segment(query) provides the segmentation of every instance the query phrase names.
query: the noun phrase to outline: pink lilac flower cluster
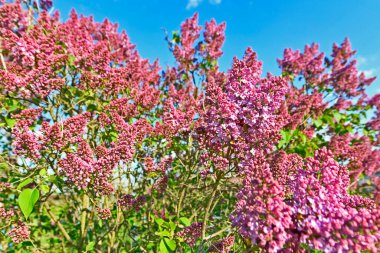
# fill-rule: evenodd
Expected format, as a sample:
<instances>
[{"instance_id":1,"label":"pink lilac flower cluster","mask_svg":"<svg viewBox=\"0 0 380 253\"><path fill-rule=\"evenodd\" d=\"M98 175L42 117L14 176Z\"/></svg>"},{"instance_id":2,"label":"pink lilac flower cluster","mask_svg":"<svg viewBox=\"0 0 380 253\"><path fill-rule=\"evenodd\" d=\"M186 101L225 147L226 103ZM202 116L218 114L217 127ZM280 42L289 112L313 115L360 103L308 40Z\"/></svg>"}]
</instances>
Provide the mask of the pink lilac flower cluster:
<instances>
[{"instance_id":1,"label":"pink lilac flower cluster","mask_svg":"<svg viewBox=\"0 0 380 253\"><path fill-rule=\"evenodd\" d=\"M208 107L204 114L202 115L205 122L200 130L206 136L201 140L201 144L219 152L227 145L231 145L232 148L238 150L249 151L253 148L258 148L269 151L272 149L272 145L280 138L278 131L282 124L281 116L277 115L277 111L281 105L287 88L287 84L285 79L268 75L268 77L261 79L261 62L257 61L255 52L249 49L246 52L243 60L234 59L233 67L229 72L226 82L218 75L210 76L207 84L205 101Z\"/></svg>"},{"instance_id":2,"label":"pink lilac flower cluster","mask_svg":"<svg viewBox=\"0 0 380 253\"><path fill-rule=\"evenodd\" d=\"M353 57L355 53L347 39L340 46L335 44L330 60L320 51L317 44L306 46L303 52L286 49L282 60L277 60L283 72L282 78L269 74L262 78L262 64L252 49L247 49L242 60L234 58L232 67L227 73L219 72L216 61L222 54L221 48L225 38L225 23L217 24L215 20L206 23L202 41L198 13L186 20L170 45L177 63L176 67L168 68L161 76L158 61L151 63L140 56L124 31L119 34L118 26L107 20L98 24L90 17L78 16L73 10L67 21L61 23L58 12L50 15L52 0L33 1L40 14L34 16L22 7L21 1L11 2L0 0L0 48L5 62L0 69L0 83L3 91L31 104L40 102L41 108L58 98L66 101L73 90L91 93L97 99L96 110L89 112L89 105L77 100L72 110L63 105L56 108L56 113L64 112L62 119L51 110L39 108L27 109L12 117L18 121L12 129L14 153L37 162L47 153L57 154L59 172L79 189L90 189L97 195L109 195L115 191L111 181L114 169L131 161L138 156L145 137L158 137L164 139L170 149L174 139L191 140L201 152L199 163L203 177L236 173L244 179L237 197L236 209L230 219L249 244L268 252L284 251L293 252L305 247L333 252L371 250L375 252L380 248L379 241L380 213L378 204L380 200L379 148L380 120L380 95L369 98L364 89L374 81L358 71ZM328 109L342 111L349 110L357 106L362 109L368 106L375 109L374 117L365 124L366 132L374 132L375 137L350 134L337 134L328 128L329 139L326 145L332 152L322 149L316 151L314 157L304 158L274 148L281 137L280 129L300 130L311 140L318 131L310 122L324 114ZM162 195L169 185L171 158L162 159L143 154L144 173L154 177L155 183L151 189ZM133 193L118 198L117 205L122 209L139 211L146 202L146 196ZM202 223L196 222L177 233L189 246L194 246L201 235ZM357 195L348 195L363 174L372 183L374 200ZM9 234L16 244L28 239L30 234L29 227L20 221ZM230 236L212 245L210 251L228 252L234 244L234 237ZM117 137L103 142L88 129L95 126L100 134L110 131ZM102 220L111 217L111 210L98 208L98 215ZM0 217L6 219L14 214L0 207ZM332 89L334 100L325 101ZM41 129L32 128L42 119ZM297 83L299 77L305 81L304 86ZM165 216L165 209L159 214Z\"/></svg>"},{"instance_id":3,"label":"pink lilac flower cluster","mask_svg":"<svg viewBox=\"0 0 380 253\"><path fill-rule=\"evenodd\" d=\"M224 22L218 25L214 19L209 20L211 21L205 23L205 27L203 35L204 36L204 40L203 44L200 45L200 49L201 53L203 52L207 53L205 58L209 57L211 59L218 59L223 53L221 49L225 39L225 35L226 23Z\"/></svg>"},{"instance_id":4,"label":"pink lilac flower cluster","mask_svg":"<svg viewBox=\"0 0 380 253\"><path fill-rule=\"evenodd\" d=\"M141 208L146 202L146 196L142 195L138 196L135 198L133 198L133 196L129 194L126 194L117 200L117 205L121 207L123 210L127 210L127 211L134 207L135 211L139 211Z\"/></svg>"},{"instance_id":5,"label":"pink lilac flower cluster","mask_svg":"<svg viewBox=\"0 0 380 253\"><path fill-rule=\"evenodd\" d=\"M152 93L149 89L151 83L157 83L159 79L158 70L158 62L151 64L146 60L140 57L125 32L117 33L118 27L106 20L102 23L97 23L90 17L80 17L73 11L66 22L59 22L59 12L49 15L45 10L50 8L52 1L40 1L41 10L36 21L38 25L28 26L30 17L27 11L23 10L18 1L14 3L6 3L1 6L2 17L6 17L1 24L2 49L7 60L7 69L1 69L0 74L2 78L2 83L7 91L15 91L27 97L45 97L64 86L68 83L62 75L57 74L57 70L62 69L69 63L82 72L78 80L80 81L79 87L96 89L101 88L105 94L116 94L124 89L132 88L137 96L146 95L143 100L149 102Z\"/></svg>"},{"instance_id":6,"label":"pink lilac flower cluster","mask_svg":"<svg viewBox=\"0 0 380 253\"><path fill-rule=\"evenodd\" d=\"M0 207L0 221L4 221L9 219L10 218L14 216L14 212L11 210L6 211L6 209L2 207Z\"/></svg>"},{"instance_id":7,"label":"pink lilac flower cluster","mask_svg":"<svg viewBox=\"0 0 380 253\"><path fill-rule=\"evenodd\" d=\"M24 241L29 239L30 234L30 230L28 226L22 222L19 222L9 233L9 235L12 239L14 243L20 243Z\"/></svg>"},{"instance_id":8,"label":"pink lilac flower cluster","mask_svg":"<svg viewBox=\"0 0 380 253\"><path fill-rule=\"evenodd\" d=\"M256 53L251 49L247 49L243 60L234 59L233 66L226 77L223 73L214 72L207 79L205 101L206 109L202 112L199 126L195 137L204 151L200 159L207 168L210 164L213 169L203 171L203 175L209 174L213 171L226 171L230 163L231 157L240 159L243 161L257 150L267 153L273 150L273 146L280 138L279 131L284 123L282 116L277 112L281 107L285 95L288 88L286 79L268 74L266 78L261 78L262 63L257 60Z\"/></svg>"},{"instance_id":9,"label":"pink lilac flower cluster","mask_svg":"<svg viewBox=\"0 0 380 253\"><path fill-rule=\"evenodd\" d=\"M51 0L40 0L39 3L40 6L39 6L41 9L46 11L52 8L53 4L53 1Z\"/></svg>"},{"instance_id":10,"label":"pink lilac flower cluster","mask_svg":"<svg viewBox=\"0 0 380 253\"><path fill-rule=\"evenodd\" d=\"M165 175L161 177L153 184L152 189L158 193L160 195L161 195L165 192L168 185L168 176Z\"/></svg>"},{"instance_id":11,"label":"pink lilac flower cluster","mask_svg":"<svg viewBox=\"0 0 380 253\"><path fill-rule=\"evenodd\" d=\"M30 130L30 128L34 122L41 114L43 110L42 108L36 108L32 109L28 109L24 110L19 114L13 117L18 120L13 129L12 130L12 135L14 136L14 140L13 144L14 152L19 155L23 155L34 160L38 160L41 156L40 154L40 150L42 147L38 137L35 133Z\"/></svg>"},{"instance_id":12,"label":"pink lilac flower cluster","mask_svg":"<svg viewBox=\"0 0 380 253\"><path fill-rule=\"evenodd\" d=\"M303 243L312 249L326 250L330 252L343 252L369 250L376 252L380 238L379 224L380 210L370 199L350 195L346 192L350 182L347 168L338 164L333 158L332 153L324 148L316 152L315 157L306 159L301 165L299 159L289 158L288 180L284 180L280 183L272 177L274 173L278 174L278 168L273 168L265 162L265 158L255 158L251 164L247 164L246 170L247 176L244 182L244 187L238 195L238 200L235 213L232 217L233 224L240 229L240 233L252 243L270 252L286 249L296 251ZM285 195L284 186L288 189L289 193Z\"/></svg>"},{"instance_id":13,"label":"pink lilac flower cluster","mask_svg":"<svg viewBox=\"0 0 380 253\"><path fill-rule=\"evenodd\" d=\"M370 78L366 79L363 72L359 74L356 65L356 60L351 60L351 57L357 52L351 49L351 45L347 37L340 46L336 44L333 45L333 51L332 55L333 59L331 62L331 74L328 80L337 92L340 94L346 93L348 97L357 96L364 93L364 87L371 84L376 78Z\"/></svg>"},{"instance_id":14,"label":"pink lilac flower cluster","mask_svg":"<svg viewBox=\"0 0 380 253\"><path fill-rule=\"evenodd\" d=\"M45 120L42 124L41 134L37 134L29 129L41 113L42 109L26 109L14 117L18 120L12 132L15 138L13 144L15 152L20 155L24 155L35 160L40 159L40 151L50 149L60 151L67 150L66 148L74 145L78 146L76 152L72 153L66 153L63 159L58 162L59 166L69 181L75 184L79 189L86 188L93 178L92 184L97 192L104 194L110 194L113 190L113 186L108 181L116 165L121 161L129 161L133 155L135 141L140 141L144 138L146 134L152 132L152 127L144 120L139 120L132 125L127 125L122 117L116 122L120 133L118 140L112 144L111 148L98 147L102 150L101 155L95 158L94 153L89 145L82 137L86 131L86 127L91 118L91 114L88 112L76 115L65 120L51 125ZM160 164L159 169L164 170L164 164Z\"/></svg>"},{"instance_id":15,"label":"pink lilac flower cluster","mask_svg":"<svg viewBox=\"0 0 380 253\"><path fill-rule=\"evenodd\" d=\"M111 210L108 208L103 208L105 209L99 208L97 208L98 215L100 219L105 220L111 217L112 215Z\"/></svg>"},{"instance_id":16,"label":"pink lilac flower cluster","mask_svg":"<svg viewBox=\"0 0 380 253\"><path fill-rule=\"evenodd\" d=\"M332 60L324 59L324 54L319 51L319 46L315 44L305 46L304 53L290 49L285 49L283 59L279 59L278 62L283 71L298 76L302 76L308 84L314 87L322 85L324 87L332 87L343 98L344 95L348 97L362 95L364 92L364 87L371 84L375 78L370 78L366 79L363 73L359 74L356 65L356 60L350 59L357 52L351 49L351 45L347 37L339 47L336 43L333 46ZM326 72L327 69L331 69L331 72Z\"/></svg>"},{"instance_id":17,"label":"pink lilac flower cluster","mask_svg":"<svg viewBox=\"0 0 380 253\"><path fill-rule=\"evenodd\" d=\"M243 183L243 189L238 193L237 197L238 201L236 205L236 211L232 218L233 225L237 226L243 236L250 240L251 243L269 251L274 252L282 248L291 235L286 231L292 227L292 211L290 206L285 203L285 192L281 184L273 178L269 165L266 161L263 154L257 153L255 158L246 163L244 167L246 176Z\"/></svg>"},{"instance_id":18,"label":"pink lilac flower cluster","mask_svg":"<svg viewBox=\"0 0 380 253\"><path fill-rule=\"evenodd\" d=\"M371 142L368 137L364 136L356 136L348 133L346 134L333 136L329 144L329 148L340 161L347 162L347 166L350 170L350 174L354 177L356 183L362 173L365 172L369 176L374 176L378 171L380 167L380 150L376 149L373 149Z\"/></svg>"},{"instance_id":19,"label":"pink lilac flower cluster","mask_svg":"<svg viewBox=\"0 0 380 253\"><path fill-rule=\"evenodd\" d=\"M335 101L334 108L340 110L349 108L353 105L349 98L361 96L358 100L357 104L361 104L366 100L367 96L364 88L372 83L375 78L365 78L364 74L357 71L356 62L352 58L355 53L352 49L349 41L346 38L340 47L334 43L332 56L331 60L325 58L323 53L319 52L319 46L315 44L305 46L304 53L290 49L285 49L283 59L277 60L285 75L292 75L294 79L302 76L306 84L299 87L292 82L292 84L287 95L287 105L282 109L281 113L287 116L287 126L292 129L305 123L305 116L309 117L318 118L328 105L322 98L327 94L323 92L331 88L334 92L335 100L330 101L331 103Z\"/></svg>"},{"instance_id":20,"label":"pink lilac flower cluster","mask_svg":"<svg viewBox=\"0 0 380 253\"><path fill-rule=\"evenodd\" d=\"M0 182L0 192L4 191L10 188L11 187L11 183L5 182Z\"/></svg>"},{"instance_id":21,"label":"pink lilac flower cluster","mask_svg":"<svg viewBox=\"0 0 380 253\"><path fill-rule=\"evenodd\" d=\"M147 199L145 195L141 195L137 197L136 197L133 202L132 204L134 209L136 210L134 211L139 211L145 203L146 203Z\"/></svg>"},{"instance_id":22,"label":"pink lilac flower cluster","mask_svg":"<svg viewBox=\"0 0 380 253\"><path fill-rule=\"evenodd\" d=\"M363 130L357 123L347 122L343 126L353 128L353 133L340 133L328 125L327 131L330 136L327 141L327 146L333 151L335 158L340 162L347 164L353 182L351 186L352 190L360 188L358 181L363 176L370 179L376 201L380 199L378 184L380 180L377 175L379 171L379 121L379 95L374 95L371 99L366 93L365 88L373 83L376 78L368 78L358 70L356 60L353 58L356 52L351 47L349 40L345 39L341 45L334 44L331 57L325 57L319 50L318 45L306 46L303 53L289 49L285 50L283 58L278 61L284 75L291 76L291 85L286 97L286 102L279 111L285 116L287 129L300 129L311 139L317 135L311 134L316 130L311 123L311 119L317 119L330 110L336 110L346 115L350 111L362 111L369 107L374 109L373 117L366 122L364 131L371 132L371 135L363 134ZM306 83L293 81L301 77ZM343 124L336 119L336 124Z\"/></svg>"},{"instance_id":23,"label":"pink lilac flower cluster","mask_svg":"<svg viewBox=\"0 0 380 253\"><path fill-rule=\"evenodd\" d=\"M228 253L232 250L231 249L234 245L235 238L234 236L230 236L228 237L223 239L217 242L210 246L209 251L210 252Z\"/></svg>"},{"instance_id":24,"label":"pink lilac flower cluster","mask_svg":"<svg viewBox=\"0 0 380 253\"><path fill-rule=\"evenodd\" d=\"M117 205L126 210L130 210L128 209L132 208L133 204L133 196L129 194L127 194L123 196L117 200Z\"/></svg>"},{"instance_id":25,"label":"pink lilac flower cluster","mask_svg":"<svg viewBox=\"0 0 380 253\"><path fill-rule=\"evenodd\" d=\"M162 123L158 122L155 125L155 131L158 135L162 135L170 143L174 136L188 134L193 129L196 116L201 104L202 95L197 93L199 88L195 87L194 79L190 80L186 80L183 84L178 83L178 78L181 78L181 70L173 68L168 70L164 75L165 81L168 87L167 97L163 104Z\"/></svg>"},{"instance_id":26,"label":"pink lilac flower cluster","mask_svg":"<svg viewBox=\"0 0 380 253\"><path fill-rule=\"evenodd\" d=\"M7 3L7 1L3 0L0 1L1 6L0 11L0 16L2 17L0 22L0 26L5 29L1 30L2 35L8 34L12 34L8 32L12 31L25 32L26 28L28 24L28 14L27 10L24 9L20 3L20 1L16 1L12 3Z\"/></svg>"},{"instance_id":27,"label":"pink lilac flower cluster","mask_svg":"<svg viewBox=\"0 0 380 253\"><path fill-rule=\"evenodd\" d=\"M196 240L201 237L202 223L200 222L196 222L198 223L194 223L189 226L186 227L177 233L176 236L183 238L186 243L191 246L193 246L196 244Z\"/></svg>"},{"instance_id":28,"label":"pink lilac flower cluster","mask_svg":"<svg viewBox=\"0 0 380 253\"><path fill-rule=\"evenodd\" d=\"M201 64L207 64L212 63L214 68L217 68L216 61L223 53L221 49L225 39L225 32L226 24L224 23L219 24L213 19L205 23L205 26L203 34L203 39L199 40L202 27L198 23L198 13L195 13L193 16L182 23L180 34L176 34L174 37L174 42L169 40L169 46L178 64L178 68L179 72L183 73L183 71L200 71L200 73L204 73L209 70L200 68Z\"/></svg>"},{"instance_id":29,"label":"pink lilac flower cluster","mask_svg":"<svg viewBox=\"0 0 380 253\"><path fill-rule=\"evenodd\" d=\"M132 144L124 140L114 144L114 146L108 149L102 146L98 146L95 153L84 139L78 138L77 141L78 147L75 153L68 153L65 158L64 158L59 161L59 165L61 169L68 178L70 182L73 182L79 189L87 187L91 183L97 193L104 195L108 195L113 192L113 185L108 181L112 175L114 169L120 161L130 161L134 151Z\"/></svg>"},{"instance_id":30,"label":"pink lilac flower cluster","mask_svg":"<svg viewBox=\"0 0 380 253\"><path fill-rule=\"evenodd\" d=\"M90 183L92 175L94 171L94 167L89 163L77 156L73 154L67 154L66 158L61 160L60 159L59 166L67 177L69 181L73 183L80 189L86 188L89 183Z\"/></svg>"},{"instance_id":31,"label":"pink lilac flower cluster","mask_svg":"<svg viewBox=\"0 0 380 253\"><path fill-rule=\"evenodd\" d=\"M152 157L146 157L144 160L144 169L148 174L151 173L159 173L157 174L165 173L165 166L156 165L153 160Z\"/></svg>"},{"instance_id":32,"label":"pink lilac flower cluster","mask_svg":"<svg viewBox=\"0 0 380 253\"><path fill-rule=\"evenodd\" d=\"M350 196L347 191L350 182L347 168L338 164L333 158L332 153L325 149L317 151L314 158L307 159L305 163L305 169L300 168L294 179L292 184L294 196L291 204L293 208L293 217L299 219L294 224L297 230L296 237L293 241L299 241L318 249L325 249L336 252L354 250L354 251L367 250L376 251L377 245L380 239L379 226L379 207L361 208L363 199Z\"/></svg>"},{"instance_id":33,"label":"pink lilac flower cluster","mask_svg":"<svg viewBox=\"0 0 380 253\"><path fill-rule=\"evenodd\" d=\"M155 163L152 157L149 156L144 159L144 170L149 176L149 174L158 175L165 174L165 173L169 168L172 160L171 158L167 156L162 158L160 162L159 163Z\"/></svg>"},{"instance_id":34,"label":"pink lilac flower cluster","mask_svg":"<svg viewBox=\"0 0 380 253\"><path fill-rule=\"evenodd\" d=\"M180 41L180 45L175 45L173 50L173 54L177 61L180 65L180 69L190 70L195 56L196 50L193 45L200 36L201 26L198 25L198 15L197 12L194 16L182 23L181 28Z\"/></svg>"},{"instance_id":35,"label":"pink lilac flower cluster","mask_svg":"<svg viewBox=\"0 0 380 253\"><path fill-rule=\"evenodd\" d=\"M75 144L78 139L85 133L86 127L91 118L91 114L86 112L86 113L79 114L64 120L60 122L57 122L51 125L46 121L42 122L41 135L38 139L42 149L46 150L50 148L59 151L71 144Z\"/></svg>"},{"instance_id":36,"label":"pink lilac flower cluster","mask_svg":"<svg viewBox=\"0 0 380 253\"><path fill-rule=\"evenodd\" d=\"M272 153L268 161L272 175L282 186L288 186L297 167L302 166L303 161L301 157L296 154L288 154L284 151L277 151L279 152Z\"/></svg>"},{"instance_id":37,"label":"pink lilac flower cluster","mask_svg":"<svg viewBox=\"0 0 380 253\"><path fill-rule=\"evenodd\" d=\"M293 87L289 89L286 95L286 103L281 107L280 112L286 122L285 127L293 130L302 125L306 122L304 118L317 118L321 116L323 111L327 108L327 103L323 101L323 94L315 90L307 94L307 89L303 87L299 89Z\"/></svg>"}]
</instances>

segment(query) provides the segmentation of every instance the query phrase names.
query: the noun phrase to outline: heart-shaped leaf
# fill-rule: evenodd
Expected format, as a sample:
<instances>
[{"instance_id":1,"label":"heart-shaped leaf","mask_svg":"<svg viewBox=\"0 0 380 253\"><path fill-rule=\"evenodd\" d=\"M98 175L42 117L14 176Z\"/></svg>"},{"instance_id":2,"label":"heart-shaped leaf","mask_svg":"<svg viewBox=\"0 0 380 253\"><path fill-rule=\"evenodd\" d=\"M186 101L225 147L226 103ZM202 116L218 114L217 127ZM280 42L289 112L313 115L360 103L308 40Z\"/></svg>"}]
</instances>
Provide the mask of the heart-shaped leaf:
<instances>
[{"instance_id":1,"label":"heart-shaped leaf","mask_svg":"<svg viewBox=\"0 0 380 253\"><path fill-rule=\"evenodd\" d=\"M27 220L33 210L33 208L35 204L38 200L40 195L38 190L36 189L31 189L27 188L29 189L24 189L20 194L18 198L18 202L22 212Z\"/></svg>"}]
</instances>

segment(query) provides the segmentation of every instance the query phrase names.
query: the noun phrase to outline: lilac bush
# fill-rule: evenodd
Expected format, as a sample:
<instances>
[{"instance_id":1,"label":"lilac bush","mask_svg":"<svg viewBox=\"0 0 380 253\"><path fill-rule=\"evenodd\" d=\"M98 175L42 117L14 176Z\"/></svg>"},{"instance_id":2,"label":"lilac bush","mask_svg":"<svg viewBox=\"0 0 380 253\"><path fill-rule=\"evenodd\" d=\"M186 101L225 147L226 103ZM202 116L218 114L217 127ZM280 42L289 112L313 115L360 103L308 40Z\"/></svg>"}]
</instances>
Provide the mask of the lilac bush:
<instances>
[{"instance_id":1,"label":"lilac bush","mask_svg":"<svg viewBox=\"0 0 380 253\"><path fill-rule=\"evenodd\" d=\"M346 38L341 45L334 44L331 55L320 52L318 44L306 45L304 51L285 49L282 59L277 59L282 75L262 74L262 65L253 49L247 48L241 60L236 56L229 71L219 70L218 59L222 56L226 25L213 19L202 26L198 24L198 13L184 21L179 30L167 35L166 40L175 60L174 66L161 66L158 60L151 62L141 57L125 32L118 32L118 26L105 19L101 24L72 10L68 20L62 22L58 12L51 12L53 1L0 1L0 134L0 251L9 252L291 252L377 252L380 248L380 205L379 93L371 97L365 90L374 82L375 77L367 77L357 69L354 51Z\"/></svg>"}]
</instances>

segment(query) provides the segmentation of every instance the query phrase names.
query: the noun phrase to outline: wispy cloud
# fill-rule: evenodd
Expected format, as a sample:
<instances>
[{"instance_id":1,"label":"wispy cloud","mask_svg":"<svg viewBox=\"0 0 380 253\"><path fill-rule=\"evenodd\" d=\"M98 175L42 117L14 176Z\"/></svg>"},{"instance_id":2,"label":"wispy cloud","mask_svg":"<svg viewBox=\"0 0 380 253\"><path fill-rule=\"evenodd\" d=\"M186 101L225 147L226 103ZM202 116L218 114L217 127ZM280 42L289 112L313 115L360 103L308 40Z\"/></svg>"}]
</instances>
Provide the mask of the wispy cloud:
<instances>
[{"instance_id":1,"label":"wispy cloud","mask_svg":"<svg viewBox=\"0 0 380 253\"><path fill-rule=\"evenodd\" d=\"M210 3L216 5L220 4L222 1L223 0L209 0Z\"/></svg>"},{"instance_id":2,"label":"wispy cloud","mask_svg":"<svg viewBox=\"0 0 380 253\"><path fill-rule=\"evenodd\" d=\"M375 76L377 73L377 71L380 69L371 68L373 69L362 70L362 71L365 75L367 77Z\"/></svg>"},{"instance_id":3,"label":"wispy cloud","mask_svg":"<svg viewBox=\"0 0 380 253\"><path fill-rule=\"evenodd\" d=\"M369 59L365 57L361 56L359 56L355 59L357 60L357 65L359 72L363 72L364 73L366 77L371 77L376 76L380 74L380 67L374 67L374 64L370 64L372 63L374 59Z\"/></svg>"},{"instance_id":4,"label":"wispy cloud","mask_svg":"<svg viewBox=\"0 0 380 253\"><path fill-rule=\"evenodd\" d=\"M186 9L196 8L202 1L203 0L189 0L187 4Z\"/></svg>"},{"instance_id":5,"label":"wispy cloud","mask_svg":"<svg viewBox=\"0 0 380 253\"><path fill-rule=\"evenodd\" d=\"M202 2L204 0L188 0L186 8L187 10L198 7ZM218 5L221 4L222 0L208 0L209 3L214 5Z\"/></svg>"},{"instance_id":6,"label":"wispy cloud","mask_svg":"<svg viewBox=\"0 0 380 253\"><path fill-rule=\"evenodd\" d=\"M363 65L366 63L367 63L367 58L366 58L362 56L358 56L356 60L357 60L357 64L358 66Z\"/></svg>"}]
</instances>

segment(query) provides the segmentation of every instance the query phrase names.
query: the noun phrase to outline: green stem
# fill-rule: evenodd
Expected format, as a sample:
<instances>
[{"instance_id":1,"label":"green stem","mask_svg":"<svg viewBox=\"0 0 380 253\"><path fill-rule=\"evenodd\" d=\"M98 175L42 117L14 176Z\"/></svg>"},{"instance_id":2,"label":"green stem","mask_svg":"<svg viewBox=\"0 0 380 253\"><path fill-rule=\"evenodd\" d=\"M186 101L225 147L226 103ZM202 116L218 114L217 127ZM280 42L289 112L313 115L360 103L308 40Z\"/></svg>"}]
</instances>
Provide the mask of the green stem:
<instances>
[{"instance_id":1,"label":"green stem","mask_svg":"<svg viewBox=\"0 0 380 253\"><path fill-rule=\"evenodd\" d=\"M218 175L217 174L217 179L212 192L206 208L204 217L203 221L202 230L202 242L206 237L207 221L208 221L210 210L216 194L221 177Z\"/></svg>"},{"instance_id":2,"label":"green stem","mask_svg":"<svg viewBox=\"0 0 380 253\"><path fill-rule=\"evenodd\" d=\"M46 210L48 214L51 218L57 225L62 234L69 243L72 244L73 242L63 226L55 216L50 210L51 209L47 206L46 202L44 205L45 209Z\"/></svg>"}]
</instances>

